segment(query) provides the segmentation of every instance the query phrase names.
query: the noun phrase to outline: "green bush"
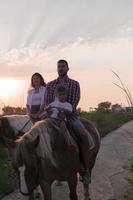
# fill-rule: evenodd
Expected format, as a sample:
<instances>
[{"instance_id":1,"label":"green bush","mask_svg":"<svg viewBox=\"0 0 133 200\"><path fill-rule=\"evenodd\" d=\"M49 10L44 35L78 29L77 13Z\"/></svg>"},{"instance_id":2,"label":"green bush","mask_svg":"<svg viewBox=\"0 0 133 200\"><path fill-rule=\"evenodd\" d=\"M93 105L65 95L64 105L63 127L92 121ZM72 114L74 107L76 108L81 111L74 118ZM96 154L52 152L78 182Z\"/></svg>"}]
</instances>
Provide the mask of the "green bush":
<instances>
[{"instance_id":1,"label":"green bush","mask_svg":"<svg viewBox=\"0 0 133 200\"><path fill-rule=\"evenodd\" d=\"M125 200L133 200L133 174L131 175L129 175L131 176L127 178L128 181L130 185L131 186L125 194L124 196ZM129 159L128 165L128 169L132 174L133 172L133 157Z\"/></svg>"},{"instance_id":2,"label":"green bush","mask_svg":"<svg viewBox=\"0 0 133 200\"><path fill-rule=\"evenodd\" d=\"M11 176L9 175L11 175L12 167L9 161L5 161L4 159L4 161L0 161L0 191L3 191L1 192L6 193L12 191L12 189L14 189L12 182L13 181Z\"/></svg>"},{"instance_id":3,"label":"green bush","mask_svg":"<svg viewBox=\"0 0 133 200\"><path fill-rule=\"evenodd\" d=\"M133 157L129 159L128 167L129 171L133 173ZM133 187L133 175L129 177L128 180L132 187Z\"/></svg>"},{"instance_id":4,"label":"green bush","mask_svg":"<svg viewBox=\"0 0 133 200\"><path fill-rule=\"evenodd\" d=\"M15 187L17 183L16 175L12 167L11 162L8 158L8 156L7 149L6 149L2 146L0 146L0 195L2 194L6 194L14 190Z\"/></svg>"},{"instance_id":5,"label":"green bush","mask_svg":"<svg viewBox=\"0 0 133 200\"><path fill-rule=\"evenodd\" d=\"M80 116L85 118L91 121L95 124L99 131L101 136L102 137L109 133L110 132L118 128L123 124L133 119L133 114L132 112L124 113L113 113L110 111L98 111L94 112L82 112L79 114Z\"/></svg>"}]
</instances>

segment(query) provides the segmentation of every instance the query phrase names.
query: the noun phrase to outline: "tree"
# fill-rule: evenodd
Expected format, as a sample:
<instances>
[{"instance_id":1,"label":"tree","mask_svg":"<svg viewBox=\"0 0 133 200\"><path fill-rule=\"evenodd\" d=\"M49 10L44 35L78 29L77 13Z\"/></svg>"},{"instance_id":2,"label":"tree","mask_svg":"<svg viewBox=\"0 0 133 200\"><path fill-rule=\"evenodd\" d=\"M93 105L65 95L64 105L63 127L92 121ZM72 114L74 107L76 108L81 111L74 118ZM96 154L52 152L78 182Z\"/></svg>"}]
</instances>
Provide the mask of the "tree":
<instances>
[{"instance_id":1,"label":"tree","mask_svg":"<svg viewBox=\"0 0 133 200\"><path fill-rule=\"evenodd\" d=\"M106 102L102 102L98 104L98 109L96 110L105 111L109 111L111 107L111 102L105 101Z\"/></svg>"},{"instance_id":2,"label":"tree","mask_svg":"<svg viewBox=\"0 0 133 200\"><path fill-rule=\"evenodd\" d=\"M77 113L79 114L83 111L82 110L79 106L77 109Z\"/></svg>"},{"instance_id":3,"label":"tree","mask_svg":"<svg viewBox=\"0 0 133 200\"><path fill-rule=\"evenodd\" d=\"M26 109L27 108L17 107L6 106L2 108L3 114L4 115L11 115L15 114L22 115L27 113Z\"/></svg>"},{"instance_id":4,"label":"tree","mask_svg":"<svg viewBox=\"0 0 133 200\"><path fill-rule=\"evenodd\" d=\"M112 112L119 112L123 111L123 109L121 105L117 103L115 104L113 104L112 107Z\"/></svg>"}]
</instances>

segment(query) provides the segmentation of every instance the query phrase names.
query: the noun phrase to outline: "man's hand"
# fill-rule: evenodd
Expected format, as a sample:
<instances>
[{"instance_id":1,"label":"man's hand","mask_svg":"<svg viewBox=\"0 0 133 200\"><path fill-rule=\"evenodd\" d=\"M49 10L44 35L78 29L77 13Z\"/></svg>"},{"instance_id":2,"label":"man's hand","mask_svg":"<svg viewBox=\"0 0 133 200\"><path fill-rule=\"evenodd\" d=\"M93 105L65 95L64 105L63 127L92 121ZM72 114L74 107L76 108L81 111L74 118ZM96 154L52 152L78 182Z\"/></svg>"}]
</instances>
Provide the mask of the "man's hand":
<instances>
[{"instance_id":1,"label":"man's hand","mask_svg":"<svg viewBox=\"0 0 133 200\"><path fill-rule=\"evenodd\" d=\"M59 113L58 116L60 120L64 120L66 117L64 110L63 108Z\"/></svg>"}]
</instances>

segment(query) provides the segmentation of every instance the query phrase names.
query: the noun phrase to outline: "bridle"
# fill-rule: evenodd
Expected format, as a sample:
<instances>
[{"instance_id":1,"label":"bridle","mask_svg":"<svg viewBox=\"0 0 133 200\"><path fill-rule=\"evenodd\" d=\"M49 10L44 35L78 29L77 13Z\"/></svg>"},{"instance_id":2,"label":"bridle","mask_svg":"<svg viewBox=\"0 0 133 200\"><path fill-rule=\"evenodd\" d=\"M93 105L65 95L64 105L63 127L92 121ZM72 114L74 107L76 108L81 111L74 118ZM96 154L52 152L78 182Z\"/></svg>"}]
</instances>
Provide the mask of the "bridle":
<instances>
[{"instance_id":1,"label":"bridle","mask_svg":"<svg viewBox=\"0 0 133 200\"><path fill-rule=\"evenodd\" d=\"M28 125L31 120L30 118L23 126L20 130L16 130L18 131L18 133L17 137L21 136L26 132L23 131L26 126Z\"/></svg>"}]
</instances>

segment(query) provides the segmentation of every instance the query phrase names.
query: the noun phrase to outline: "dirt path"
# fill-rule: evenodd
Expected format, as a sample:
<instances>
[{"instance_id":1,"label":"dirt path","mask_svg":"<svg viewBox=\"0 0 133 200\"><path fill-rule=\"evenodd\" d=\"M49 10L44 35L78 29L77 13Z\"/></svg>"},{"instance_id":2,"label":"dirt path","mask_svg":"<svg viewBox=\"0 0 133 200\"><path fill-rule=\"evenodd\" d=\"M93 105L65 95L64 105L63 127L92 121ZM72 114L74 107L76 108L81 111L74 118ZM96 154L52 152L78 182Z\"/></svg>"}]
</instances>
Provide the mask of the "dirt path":
<instances>
[{"instance_id":1,"label":"dirt path","mask_svg":"<svg viewBox=\"0 0 133 200\"><path fill-rule=\"evenodd\" d=\"M92 179L91 190L91 194L92 200L123 200L123 194L124 194L126 190L128 185L126 179L128 172L125 166L127 163L128 158L132 157L133 155L133 121L131 121L122 126L121 128L114 131L103 138L100 151L98 155L95 167L93 170ZM68 200L68 188L66 184L67 183L63 183L63 186L58 186L58 187L53 184L53 188L52 190L53 196L53 200L60 200L58 199ZM5 197L1 200L14 200L21 199L20 195L17 191ZM82 190L82 186L80 182L78 185L78 192L79 200L83 200Z\"/></svg>"}]
</instances>

